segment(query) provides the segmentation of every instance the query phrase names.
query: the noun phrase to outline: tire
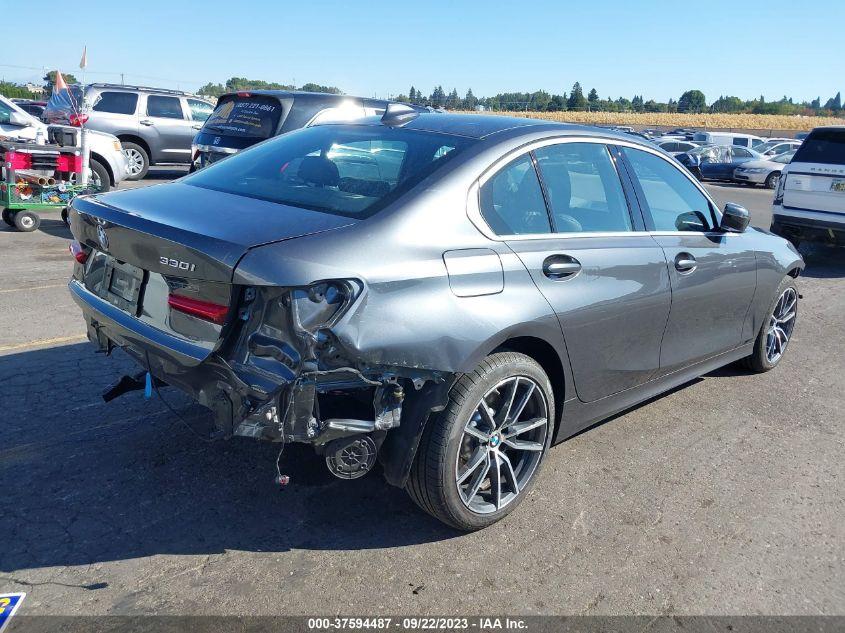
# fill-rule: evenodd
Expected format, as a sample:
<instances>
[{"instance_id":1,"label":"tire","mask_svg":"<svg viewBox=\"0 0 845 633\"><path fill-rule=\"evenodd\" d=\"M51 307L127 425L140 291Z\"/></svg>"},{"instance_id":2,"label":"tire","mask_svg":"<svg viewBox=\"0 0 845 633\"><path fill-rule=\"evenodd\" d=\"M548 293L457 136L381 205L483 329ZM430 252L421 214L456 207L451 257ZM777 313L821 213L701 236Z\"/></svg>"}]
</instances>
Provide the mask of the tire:
<instances>
[{"instance_id":1,"label":"tire","mask_svg":"<svg viewBox=\"0 0 845 633\"><path fill-rule=\"evenodd\" d=\"M19 231L26 232L31 232L37 230L41 221L38 215L30 211L18 211L14 217L14 222L15 226Z\"/></svg>"},{"instance_id":2,"label":"tire","mask_svg":"<svg viewBox=\"0 0 845 633\"><path fill-rule=\"evenodd\" d=\"M741 360L742 365L753 372L760 373L769 371L778 365L785 353L793 333L798 314L798 294L795 279L788 275L782 281L776 291L754 343L753 352L748 356ZM793 315L787 324L781 321L777 322L785 337L785 342L780 335L776 337L780 343L775 342L775 349L780 345L779 353L773 357L772 350L770 336L774 318L789 302L782 304L781 300L785 297L791 297L794 301L794 309L790 311ZM780 316L785 316L782 312Z\"/></svg>"},{"instance_id":3,"label":"tire","mask_svg":"<svg viewBox=\"0 0 845 633\"><path fill-rule=\"evenodd\" d=\"M769 189L776 189L779 181L781 172L773 172L768 175L765 181L765 187Z\"/></svg>"},{"instance_id":4,"label":"tire","mask_svg":"<svg viewBox=\"0 0 845 633\"><path fill-rule=\"evenodd\" d=\"M131 142L122 142L123 151L130 163L130 173L126 179L135 181L143 179L146 176L150 166L150 160L149 155L146 149L139 145Z\"/></svg>"},{"instance_id":5,"label":"tire","mask_svg":"<svg viewBox=\"0 0 845 633\"><path fill-rule=\"evenodd\" d=\"M108 192L111 188L111 182L108 170L103 164L91 158L90 163L90 168L93 175L91 182L97 184L99 192Z\"/></svg>"},{"instance_id":6,"label":"tire","mask_svg":"<svg viewBox=\"0 0 845 633\"><path fill-rule=\"evenodd\" d=\"M69 209L65 208L61 210L61 217L62 221L67 228L70 228L70 223L68 210Z\"/></svg>"},{"instance_id":7,"label":"tire","mask_svg":"<svg viewBox=\"0 0 845 633\"><path fill-rule=\"evenodd\" d=\"M8 209L3 209L2 214L2 219L4 223L11 227L15 226L12 212Z\"/></svg>"},{"instance_id":8,"label":"tire","mask_svg":"<svg viewBox=\"0 0 845 633\"><path fill-rule=\"evenodd\" d=\"M406 488L413 501L422 509L446 524L464 531L473 531L489 526L510 513L524 498L535 482L553 435L555 406L552 387L546 374L538 363L528 356L513 352L500 352L487 356L473 372L463 375L452 388L447 408L428 423L423 433ZM480 407L482 400L494 411L485 417ZM490 434L493 418L500 422L499 430ZM506 410L516 417L508 421L503 415ZM523 398L527 404L517 412ZM515 402L513 410L507 405L510 401ZM477 468L469 468L474 461Z\"/></svg>"}]
</instances>

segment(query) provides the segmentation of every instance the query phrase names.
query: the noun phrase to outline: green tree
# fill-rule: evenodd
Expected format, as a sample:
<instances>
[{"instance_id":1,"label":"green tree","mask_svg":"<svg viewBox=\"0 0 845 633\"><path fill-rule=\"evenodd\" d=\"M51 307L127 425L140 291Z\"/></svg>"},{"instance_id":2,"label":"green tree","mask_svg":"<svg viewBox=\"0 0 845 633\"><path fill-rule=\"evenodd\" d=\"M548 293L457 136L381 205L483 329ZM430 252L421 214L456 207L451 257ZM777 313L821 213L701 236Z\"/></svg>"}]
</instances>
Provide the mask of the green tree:
<instances>
[{"instance_id":1,"label":"green tree","mask_svg":"<svg viewBox=\"0 0 845 633\"><path fill-rule=\"evenodd\" d=\"M223 94L225 90L224 86L218 83L216 84L209 82L198 89L197 94L203 96L214 97L218 97Z\"/></svg>"},{"instance_id":2,"label":"green tree","mask_svg":"<svg viewBox=\"0 0 845 633\"><path fill-rule=\"evenodd\" d=\"M600 102L599 96L595 88L590 90L587 99L591 110L595 110L599 109L599 100Z\"/></svg>"},{"instance_id":3,"label":"green tree","mask_svg":"<svg viewBox=\"0 0 845 633\"><path fill-rule=\"evenodd\" d=\"M417 92L414 86L412 85L409 91L409 92L408 96L410 103L417 103L418 98L417 93Z\"/></svg>"},{"instance_id":4,"label":"green tree","mask_svg":"<svg viewBox=\"0 0 845 633\"><path fill-rule=\"evenodd\" d=\"M580 83L576 82L573 86L572 91L570 94L567 105L568 110L572 110L581 111L586 109L588 101L584 96Z\"/></svg>"},{"instance_id":5,"label":"green tree","mask_svg":"<svg viewBox=\"0 0 845 633\"><path fill-rule=\"evenodd\" d=\"M706 102L705 95L699 90L689 90L684 92L678 101L677 110L681 112L700 113L706 109Z\"/></svg>"}]
</instances>

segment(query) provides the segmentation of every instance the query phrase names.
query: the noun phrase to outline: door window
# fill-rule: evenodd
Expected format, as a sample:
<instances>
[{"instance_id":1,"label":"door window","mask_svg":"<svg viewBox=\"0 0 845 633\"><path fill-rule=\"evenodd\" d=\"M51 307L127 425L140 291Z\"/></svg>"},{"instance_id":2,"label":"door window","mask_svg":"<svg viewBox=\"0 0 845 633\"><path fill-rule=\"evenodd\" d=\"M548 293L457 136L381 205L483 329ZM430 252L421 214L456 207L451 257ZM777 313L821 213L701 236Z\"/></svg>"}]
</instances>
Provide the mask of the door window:
<instances>
[{"instance_id":1,"label":"door window","mask_svg":"<svg viewBox=\"0 0 845 633\"><path fill-rule=\"evenodd\" d=\"M645 199L645 205L651 216L656 231L697 231L704 232L712 229L715 224L712 209L708 199L681 170L662 158L648 152L625 147L623 151L632 167Z\"/></svg>"},{"instance_id":2,"label":"door window","mask_svg":"<svg viewBox=\"0 0 845 633\"><path fill-rule=\"evenodd\" d=\"M732 154L734 158L752 158L753 156L750 151L742 147L732 147Z\"/></svg>"},{"instance_id":3,"label":"door window","mask_svg":"<svg viewBox=\"0 0 845 633\"><path fill-rule=\"evenodd\" d=\"M102 92L96 99L92 108L94 111L129 115L135 113L138 97L137 93L121 92Z\"/></svg>"},{"instance_id":4,"label":"door window","mask_svg":"<svg viewBox=\"0 0 845 633\"><path fill-rule=\"evenodd\" d=\"M1 101L0 102L0 124L10 124L11 112L13 111L11 107Z\"/></svg>"},{"instance_id":5,"label":"door window","mask_svg":"<svg viewBox=\"0 0 845 633\"><path fill-rule=\"evenodd\" d=\"M180 119L184 118L179 98L151 95L147 97L147 115L153 117Z\"/></svg>"},{"instance_id":6,"label":"door window","mask_svg":"<svg viewBox=\"0 0 845 633\"><path fill-rule=\"evenodd\" d=\"M606 146L598 143L562 143L537 149L535 154L550 204L555 231L564 233L632 231L631 218L619 178Z\"/></svg>"},{"instance_id":7,"label":"door window","mask_svg":"<svg viewBox=\"0 0 845 633\"><path fill-rule=\"evenodd\" d=\"M551 228L540 184L530 156L525 154L507 165L485 183L481 190L481 212L486 222L497 235L505 235L551 233Z\"/></svg>"},{"instance_id":8,"label":"door window","mask_svg":"<svg viewBox=\"0 0 845 633\"><path fill-rule=\"evenodd\" d=\"M213 111L213 106L210 104L203 101L192 99L186 99L190 110L191 118L194 121L198 121L203 122L207 120Z\"/></svg>"}]
</instances>

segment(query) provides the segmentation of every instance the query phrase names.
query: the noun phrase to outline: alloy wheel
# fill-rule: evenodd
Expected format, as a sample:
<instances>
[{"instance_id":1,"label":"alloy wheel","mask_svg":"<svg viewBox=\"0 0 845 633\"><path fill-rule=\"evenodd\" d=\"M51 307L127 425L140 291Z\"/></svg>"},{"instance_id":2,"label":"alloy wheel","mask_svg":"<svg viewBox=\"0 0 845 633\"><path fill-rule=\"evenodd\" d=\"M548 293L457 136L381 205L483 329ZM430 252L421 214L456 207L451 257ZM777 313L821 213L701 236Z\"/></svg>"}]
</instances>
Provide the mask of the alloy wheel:
<instances>
[{"instance_id":1,"label":"alloy wheel","mask_svg":"<svg viewBox=\"0 0 845 633\"><path fill-rule=\"evenodd\" d=\"M144 158L138 150L134 149L124 149L123 152L127 159L129 164L129 176L136 176L143 171L144 163Z\"/></svg>"},{"instance_id":2,"label":"alloy wheel","mask_svg":"<svg viewBox=\"0 0 845 633\"><path fill-rule=\"evenodd\" d=\"M543 455L549 430L548 417L548 405L541 389L534 380L525 376L514 376L499 383L483 396L464 427L455 467L455 481L460 498L468 509L479 514L487 514L499 511L517 498L533 476Z\"/></svg>"},{"instance_id":3,"label":"alloy wheel","mask_svg":"<svg viewBox=\"0 0 845 633\"><path fill-rule=\"evenodd\" d=\"M766 348L766 357L769 363L774 364L781 358L784 353L793 331L797 312L797 294L794 288L789 287L785 290L777 300L770 319L767 333Z\"/></svg>"}]
</instances>

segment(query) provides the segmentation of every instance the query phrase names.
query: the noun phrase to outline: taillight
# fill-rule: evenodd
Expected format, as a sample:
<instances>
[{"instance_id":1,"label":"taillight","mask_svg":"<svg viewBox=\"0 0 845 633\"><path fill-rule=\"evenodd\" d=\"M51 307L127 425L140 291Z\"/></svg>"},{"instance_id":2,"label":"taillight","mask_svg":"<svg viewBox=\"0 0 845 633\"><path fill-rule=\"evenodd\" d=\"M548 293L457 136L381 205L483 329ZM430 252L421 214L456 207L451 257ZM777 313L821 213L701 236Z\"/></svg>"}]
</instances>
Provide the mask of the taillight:
<instances>
[{"instance_id":1,"label":"taillight","mask_svg":"<svg viewBox=\"0 0 845 633\"><path fill-rule=\"evenodd\" d=\"M82 170L82 156L78 154L59 154L57 161L57 171L64 172L80 173Z\"/></svg>"},{"instance_id":2,"label":"taillight","mask_svg":"<svg viewBox=\"0 0 845 633\"><path fill-rule=\"evenodd\" d=\"M69 251L78 263L83 264L86 262L89 255L89 251L77 241L71 241L69 245Z\"/></svg>"},{"instance_id":3,"label":"taillight","mask_svg":"<svg viewBox=\"0 0 845 633\"><path fill-rule=\"evenodd\" d=\"M221 325L225 322L230 307L179 295L170 294L168 298L168 304L172 309Z\"/></svg>"},{"instance_id":4,"label":"taillight","mask_svg":"<svg viewBox=\"0 0 845 633\"><path fill-rule=\"evenodd\" d=\"M240 97L248 98L252 96L250 92L244 91L239 91L238 93L237 91L237 96Z\"/></svg>"},{"instance_id":5,"label":"taillight","mask_svg":"<svg viewBox=\"0 0 845 633\"><path fill-rule=\"evenodd\" d=\"M785 170L784 170L779 177L778 184L776 188L775 196L773 202L774 205L782 205L784 196L786 180L787 180L787 174Z\"/></svg>"},{"instance_id":6,"label":"taillight","mask_svg":"<svg viewBox=\"0 0 845 633\"><path fill-rule=\"evenodd\" d=\"M22 152L9 151L5 153L6 168L18 170L29 169L32 167L32 155L28 153Z\"/></svg>"}]
</instances>

